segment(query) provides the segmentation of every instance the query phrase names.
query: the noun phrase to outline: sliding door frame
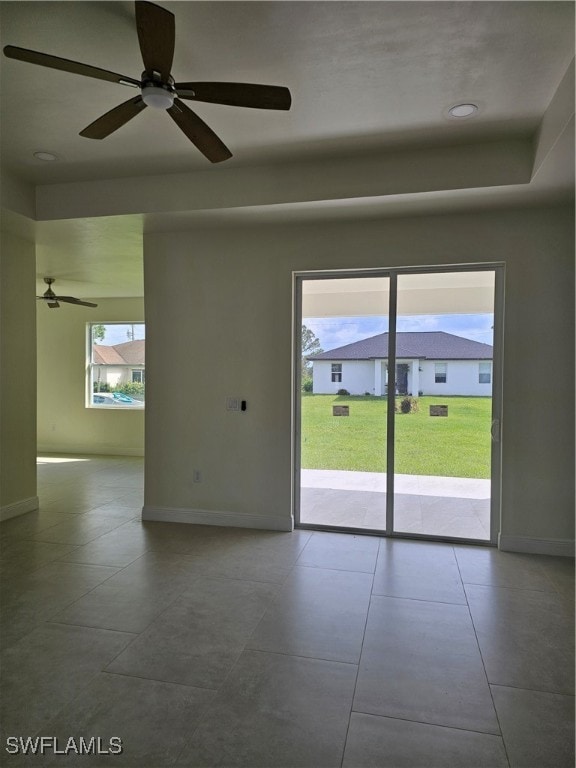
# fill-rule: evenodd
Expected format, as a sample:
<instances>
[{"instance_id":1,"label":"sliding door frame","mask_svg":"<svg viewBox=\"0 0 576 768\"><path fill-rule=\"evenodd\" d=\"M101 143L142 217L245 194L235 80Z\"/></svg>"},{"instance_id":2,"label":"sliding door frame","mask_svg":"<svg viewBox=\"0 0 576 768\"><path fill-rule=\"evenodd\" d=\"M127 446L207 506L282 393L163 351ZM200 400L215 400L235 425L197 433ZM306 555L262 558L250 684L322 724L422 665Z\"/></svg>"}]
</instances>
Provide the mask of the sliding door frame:
<instances>
[{"instance_id":1,"label":"sliding door frame","mask_svg":"<svg viewBox=\"0 0 576 768\"><path fill-rule=\"evenodd\" d=\"M368 535L491 546L497 546L501 515L502 405L503 365L504 297L505 266L502 262L478 263L361 269L299 271L293 273L293 330L292 361L293 381L292 433L292 511L295 527L304 529L332 531ZM301 474L301 373L302 347L301 342L302 312L302 285L307 280L366 278L389 278L389 302L388 311L389 331L388 370L396 373L397 282L399 276L413 274L430 274L480 271L493 272L495 280L492 376L491 469L490 539L474 539L394 531L395 387L387 387L386 506L386 530L301 523L300 518Z\"/></svg>"}]
</instances>

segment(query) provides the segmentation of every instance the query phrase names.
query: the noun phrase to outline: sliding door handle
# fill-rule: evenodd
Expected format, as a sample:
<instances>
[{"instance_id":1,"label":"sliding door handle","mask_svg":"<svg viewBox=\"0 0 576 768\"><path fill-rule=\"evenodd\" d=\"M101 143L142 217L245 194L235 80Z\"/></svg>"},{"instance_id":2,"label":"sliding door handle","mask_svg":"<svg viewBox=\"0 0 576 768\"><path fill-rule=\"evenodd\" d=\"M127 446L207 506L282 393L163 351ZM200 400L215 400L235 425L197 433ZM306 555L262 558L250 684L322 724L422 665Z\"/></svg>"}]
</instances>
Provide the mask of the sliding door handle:
<instances>
[{"instance_id":1,"label":"sliding door handle","mask_svg":"<svg viewBox=\"0 0 576 768\"><path fill-rule=\"evenodd\" d=\"M492 421L491 428L490 433L491 431L491 436L492 442L496 443L500 443L500 419L493 419Z\"/></svg>"}]
</instances>

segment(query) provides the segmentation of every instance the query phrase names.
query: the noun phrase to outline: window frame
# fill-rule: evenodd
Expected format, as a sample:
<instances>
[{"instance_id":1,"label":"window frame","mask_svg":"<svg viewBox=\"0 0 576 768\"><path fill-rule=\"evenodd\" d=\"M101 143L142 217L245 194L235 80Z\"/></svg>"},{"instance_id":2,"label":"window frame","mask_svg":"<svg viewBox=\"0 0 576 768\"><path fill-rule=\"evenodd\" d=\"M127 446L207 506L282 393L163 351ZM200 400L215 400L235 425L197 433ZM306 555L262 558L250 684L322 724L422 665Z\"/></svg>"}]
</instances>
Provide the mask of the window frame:
<instances>
[{"instance_id":1,"label":"window frame","mask_svg":"<svg viewBox=\"0 0 576 768\"><path fill-rule=\"evenodd\" d=\"M100 394L94 391L95 371L105 369L107 364L93 362L93 326L127 326L144 328L144 342L146 334L146 325L144 320L127 320L101 321L86 322L86 359L85 382L85 405L86 409L125 411L145 411L145 395L143 401L131 403L124 403L120 401L116 401L109 397L110 391L102 393L109 402L94 402L94 395ZM110 367L125 369L127 373L126 383L133 383L133 371L141 371L142 381L145 385L145 365L140 368L136 368L134 363L118 364L110 365ZM108 386L109 382L107 380L104 385Z\"/></svg>"},{"instance_id":2,"label":"window frame","mask_svg":"<svg viewBox=\"0 0 576 768\"><path fill-rule=\"evenodd\" d=\"M479 361L478 372L478 384L492 384L492 361ZM482 379L483 376L488 378ZM485 366L485 370L481 369Z\"/></svg>"},{"instance_id":3,"label":"window frame","mask_svg":"<svg viewBox=\"0 0 576 768\"><path fill-rule=\"evenodd\" d=\"M434 384L447 384L447 368L448 370L447 362L434 362Z\"/></svg>"},{"instance_id":4,"label":"window frame","mask_svg":"<svg viewBox=\"0 0 576 768\"><path fill-rule=\"evenodd\" d=\"M331 383L342 383L342 363L331 363Z\"/></svg>"}]
</instances>

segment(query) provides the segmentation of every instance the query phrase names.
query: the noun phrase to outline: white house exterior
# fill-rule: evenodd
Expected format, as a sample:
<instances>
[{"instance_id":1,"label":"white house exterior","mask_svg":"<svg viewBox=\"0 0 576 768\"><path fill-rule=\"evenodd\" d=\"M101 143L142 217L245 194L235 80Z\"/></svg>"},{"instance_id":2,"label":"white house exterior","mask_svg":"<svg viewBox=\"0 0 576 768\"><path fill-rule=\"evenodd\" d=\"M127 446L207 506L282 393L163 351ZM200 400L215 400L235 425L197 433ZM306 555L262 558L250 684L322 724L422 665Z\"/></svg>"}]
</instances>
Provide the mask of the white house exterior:
<instances>
[{"instance_id":1,"label":"white house exterior","mask_svg":"<svg viewBox=\"0 0 576 768\"><path fill-rule=\"evenodd\" d=\"M398 332L396 342L396 390L398 394L431 395L490 396L492 392L492 346L444 332ZM313 364L313 392L317 394L335 394L342 388L355 395L385 395L387 390L388 334L385 333L309 357Z\"/></svg>"},{"instance_id":2,"label":"white house exterior","mask_svg":"<svg viewBox=\"0 0 576 768\"><path fill-rule=\"evenodd\" d=\"M94 344L92 348L92 379L98 392L100 385L106 385L111 389L121 384L132 382L144 383L145 371L145 340L135 340L111 346Z\"/></svg>"}]
</instances>

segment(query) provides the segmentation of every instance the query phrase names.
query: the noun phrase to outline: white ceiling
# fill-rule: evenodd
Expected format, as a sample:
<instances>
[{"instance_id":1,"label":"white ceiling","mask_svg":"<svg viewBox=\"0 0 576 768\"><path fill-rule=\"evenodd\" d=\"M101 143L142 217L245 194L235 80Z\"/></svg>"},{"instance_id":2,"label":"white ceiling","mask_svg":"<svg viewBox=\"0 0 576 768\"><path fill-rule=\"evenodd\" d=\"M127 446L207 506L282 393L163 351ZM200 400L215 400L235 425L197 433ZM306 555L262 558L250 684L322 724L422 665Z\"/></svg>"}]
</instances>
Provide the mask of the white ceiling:
<instances>
[{"instance_id":1,"label":"white ceiling","mask_svg":"<svg viewBox=\"0 0 576 768\"><path fill-rule=\"evenodd\" d=\"M217 173L270 165L281 176L283 166L356 158L424 146L533 138L574 55L574 4L570 2L433 2L283 2L160 2L176 16L176 49L172 73L176 80L226 80L287 85L293 96L291 112L262 111L188 102L233 151L232 159L213 167L180 132L166 114L149 109L103 141L85 139L77 135L87 124L135 92L124 87L1 57L1 167L19 180L51 190L50 185L171 174ZM76 60L138 78L142 69L132 2L9 2L0 2L1 42ZM146 215L119 216L116 220L69 216L76 221L46 221L35 223L39 275L52 272L80 295L142 295L141 248L143 230L172 225L166 214L149 210ZM572 169L562 154L555 168L529 184L508 184L492 191L488 185L428 190L429 194L354 194L345 199L285 200L279 205L241 205L172 212L172 221L177 227L261 221L304 220L344 215L354 217L477 206L503 198L513 203L531 194L556 200L570 192ZM457 122L446 115L451 104L472 101L481 107L477 117ZM60 159L50 164L33 159L37 149L55 153ZM117 265L117 276L110 278L109 263Z\"/></svg>"}]
</instances>

